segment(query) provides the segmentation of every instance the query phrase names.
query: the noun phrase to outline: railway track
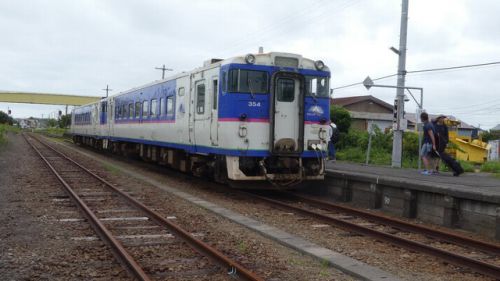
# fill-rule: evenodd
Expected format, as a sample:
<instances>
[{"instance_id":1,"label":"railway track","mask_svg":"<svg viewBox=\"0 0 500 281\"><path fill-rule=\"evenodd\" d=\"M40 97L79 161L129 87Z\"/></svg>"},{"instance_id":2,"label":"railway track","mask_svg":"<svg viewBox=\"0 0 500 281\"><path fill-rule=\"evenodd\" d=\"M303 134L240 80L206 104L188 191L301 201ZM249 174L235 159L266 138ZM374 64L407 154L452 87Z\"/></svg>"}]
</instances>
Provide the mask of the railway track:
<instances>
[{"instance_id":1,"label":"railway track","mask_svg":"<svg viewBox=\"0 0 500 281\"><path fill-rule=\"evenodd\" d=\"M416 252L427 254L438 258L455 265L498 279L500 275L500 266L484 261L490 259L500 259L500 246L462 236L452 233L410 223L400 220L355 209L308 197L301 196L287 192L280 192L278 196L271 197L247 192L240 192L244 196L250 197L276 208L297 213L358 234L371 237ZM431 245L433 241L429 241L429 237L434 241L445 242L466 249L470 252L480 251L488 254L481 258L472 258L463 253L457 253ZM408 233L421 235L422 239L416 239L403 235Z\"/></svg>"},{"instance_id":2,"label":"railway track","mask_svg":"<svg viewBox=\"0 0 500 281\"><path fill-rule=\"evenodd\" d=\"M254 273L207 244L196 238L190 233L157 212L149 208L130 195L46 143L32 135L23 134L25 139L41 158L63 186L65 191L87 220L101 240L105 242L121 265L127 270L134 279L141 280L152 280L156 278L175 277L183 276L188 270L188 275L197 273L208 279L223 276L227 274L240 280L263 280ZM142 245L129 245L123 241L131 237L146 237L165 238L161 243L156 243L153 249L146 242ZM173 272L171 265L168 269L163 268L159 260L174 259L180 257L181 262L178 266L181 272ZM103 217L111 209L127 215L125 217ZM137 234L139 229L147 229L147 235ZM114 224L118 221L125 222L119 228Z\"/></svg>"}]
</instances>

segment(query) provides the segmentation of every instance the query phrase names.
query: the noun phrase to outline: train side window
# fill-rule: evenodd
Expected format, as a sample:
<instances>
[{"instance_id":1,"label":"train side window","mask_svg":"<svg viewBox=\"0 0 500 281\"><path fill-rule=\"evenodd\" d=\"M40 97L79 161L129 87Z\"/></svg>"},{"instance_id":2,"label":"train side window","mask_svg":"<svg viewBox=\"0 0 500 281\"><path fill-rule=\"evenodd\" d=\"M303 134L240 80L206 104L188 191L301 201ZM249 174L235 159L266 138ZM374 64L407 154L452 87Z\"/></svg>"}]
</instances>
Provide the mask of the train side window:
<instances>
[{"instance_id":1,"label":"train side window","mask_svg":"<svg viewBox=\"0 0 500 281\"><path fill-rule=\"evenodd\" d=\"M167 98L167 104L166 108L167 112L166 111L167 116L172 116L174 111L173 100L174 96L170 96L168 97Z\"/></svg>"},{"instance_id":2,"label":"train side window","mask_svg":"<svg viewBox=\"0 0 500 281\"><path fill-rule=\"evenodd\" d=\"M143 117L147 117L149 114L149 102L147 101L143 101L142 110L142 115Z\"/></svg>"},{"instance_id":3,"label":"train side window","mask_svg":"<svg viewBox=\"0 0 500 281\"><path fill-rule=\"evenodd\" d=\"M156 117L157 115L157 101L158 100L155 99L151 100L151 115L152 117Z\"/></svg>"},{"instance_id":4,"label":"train side window","mask_svg":"<svg viewBox=\"0 0 500 281\"><path fill-rule=\"evenodd\" d=\"M160 108L159 115L161 116L165 115L165 98L160 98Z\"/></svg>"},{"instance_id":5,"label":"train side window","mask_svg":"<svg viewBox=\"0 0 500 281\"><path fill-rule=\"evenodd\" d=\"M185 92L185 88L184 87L180 87L178 90L178 95L180 96L184 96Z\"/></svg>"},{"instance_id":6,"label":"train side window","mask_svg":"<svg viewBox=\"0 0 500 281\"><path fill-rule=\"evenodd\" d=\"M129 105L129 117L131 120L134 116L134 105L135 104L131 103Z\"/></svg>"},{"instance_id":7,"label":"train side window","mask_svg":"<svg viewBox=\"0 0 500 281\"><path fill-rule=\"evenodd\" d=\"M196 88L196 110L197 114L204 114L205 110L205 84L198 84Z\"/></svg>"},{"instance_id":8,"label":"train side window","mask_svg":"<svg viewBox=\"0 0 500 281\"><path fill-rule=\"evenodd\" d=\"M222 74L222 90L223 92L227 92L227 73L225 70Z\"/></svg>"},{"instance_id":9,"label":"train side window","mask_svg":"<svg viewBox=\"0 0 500 281\"><path fill-rule=\"evenodd\" d=\"M136 102L135 105L135 118L139 118L140 117L140 113L142 105L142 103L140 102Z\"/></svg>"},{"instance_id":10,"label":"train side window","mask_svg":"<svg viewBox=\"0 0 500 281\"><path fill-rule=\"evenodd\" d=\"M213 103L212 108L215 110L217 110L218 94L218 81L219 80L215 79L213 81Z\"/></svg>"}]
</instances>

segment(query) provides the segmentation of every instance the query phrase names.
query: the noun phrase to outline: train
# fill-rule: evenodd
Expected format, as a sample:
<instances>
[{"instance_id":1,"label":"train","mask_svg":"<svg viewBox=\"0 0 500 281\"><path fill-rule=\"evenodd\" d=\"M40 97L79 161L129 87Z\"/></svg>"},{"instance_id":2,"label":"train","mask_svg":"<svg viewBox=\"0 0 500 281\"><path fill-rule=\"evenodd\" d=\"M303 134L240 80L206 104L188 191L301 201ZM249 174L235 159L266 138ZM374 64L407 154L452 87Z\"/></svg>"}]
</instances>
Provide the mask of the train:
<instances>
[{"instance_id":1,"label":"train","mask_svg":"<svg viewBox=\"0 0 500 281\"><path fill-rule=\"evenodd\" d=\"M321 61L305 58L298 54L275 52L263 53L259 52L225 59L209 59L201 67L104 98L96 102L76 107L72 111L70 132L75 143L126 155L135 155L147 161L155 162L198 176L209 176L220 182L246 183L253 182L265 182L277 187L287 187L302 183L324 179L330 119L329 81L331 76L329 68Z\"/></svg>"}]
</instances>

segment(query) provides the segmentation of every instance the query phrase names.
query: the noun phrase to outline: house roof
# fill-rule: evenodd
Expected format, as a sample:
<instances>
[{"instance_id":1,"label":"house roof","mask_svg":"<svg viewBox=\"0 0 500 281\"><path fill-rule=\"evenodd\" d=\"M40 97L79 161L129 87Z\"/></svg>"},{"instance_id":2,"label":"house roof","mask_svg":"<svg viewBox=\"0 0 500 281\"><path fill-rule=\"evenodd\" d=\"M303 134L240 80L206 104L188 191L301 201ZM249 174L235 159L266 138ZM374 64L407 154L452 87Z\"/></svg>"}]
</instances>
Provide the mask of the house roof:
<instances>
[{"instance_id":1,"label":"house roof","mask_svg":"<svg viewBox=\"0 0 500 281\"><path fill-rule=\"evenodd\" d=\"M337 98L332 98L330 101L331 104L336 105L342 106L342 107L361 102L366 101L370 101L375 103L391 111L393 110L393 106L390 104L371 95L367 95L363 96L356 96Z\"/></svg>"},{"instance_id":2,"label":"house roof","mask_svg":"<svg viewBox=\"0 0 500 281\"><path fill-rule=\"evenodd\" d=\"M500 124L499 124L494 127L489 130L491 131L500 131Z\"/></svg>"},{"instance_id":3,"label":"house roof","mask_svg":"<svg viewBox=\"0 0 500 281\"><path fill-rule=\"evenodd\" d=\"M463 129L468 129L472 130L477 128L459 119L452 115L442 114L429 114L429 119L432 120L441 115L445 115L448 119L455 121L459 121L460 123L461 124L457 127ZM408 121L414 124L416 123L415 116L416 118L415 114L413 114L406 112L405 117Z\"/></svg>"}]
</instances>

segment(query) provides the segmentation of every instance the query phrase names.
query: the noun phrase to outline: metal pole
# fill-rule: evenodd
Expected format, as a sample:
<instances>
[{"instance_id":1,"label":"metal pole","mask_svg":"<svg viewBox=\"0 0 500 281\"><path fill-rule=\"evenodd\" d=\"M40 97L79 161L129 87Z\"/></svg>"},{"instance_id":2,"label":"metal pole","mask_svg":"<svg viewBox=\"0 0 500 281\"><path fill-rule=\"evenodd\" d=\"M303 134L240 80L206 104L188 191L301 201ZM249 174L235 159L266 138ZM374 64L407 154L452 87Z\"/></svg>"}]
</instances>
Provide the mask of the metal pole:
<instances>
[{"instance_id":1,"label":"metal pole","mask_svg":"<svg viewBox=\"0 0 500 281\"><path fill-rule=\"evenodd\" d=\"M421 124L421 123L417 121L419 120L420 116L416 116L416 121L418 137L419 152L418 159L418 170L422 169L421 168L421 154L422 138L423 130L421 130L419 124ZM421 114L423 111L423 89L424 88L420 89L421 94L420 96L419 113Z\"/></svg>"},{"instance_id":2,"label":"metal pole","mask_svg":"<svg viewBox=\"0 0 500 281\"><path fill-rule=\"evenodd\" d=\"M370 121L370 125L368 129L369 137L367 150L366 155L366 159L365 164L368 165L369 163L371 148L372 137L373 121Z\"/></svg>"},{"instance_id":3,"label":"metal pole","mask_svg":"<svg viewBox=\"0 0 500 281\"><path fill-rule=\"evenodd\" d=\"M403 131L401 127L401 119L403 118L404 110L404 92L406 69L405 71L406 59L407 31L408 13L408 0L402 0L401 26L400 27L400 38L399 53L398 68L397 93L396 98L397 110L396 127L394 131L393 143L392 158L392 167L402 167L402 151Z\"/></svg>"}]
</instances>

